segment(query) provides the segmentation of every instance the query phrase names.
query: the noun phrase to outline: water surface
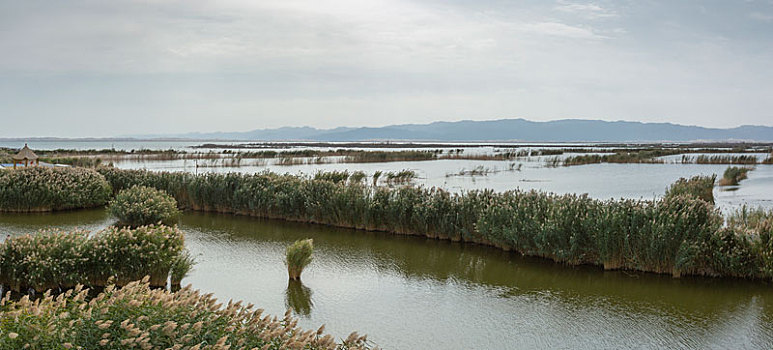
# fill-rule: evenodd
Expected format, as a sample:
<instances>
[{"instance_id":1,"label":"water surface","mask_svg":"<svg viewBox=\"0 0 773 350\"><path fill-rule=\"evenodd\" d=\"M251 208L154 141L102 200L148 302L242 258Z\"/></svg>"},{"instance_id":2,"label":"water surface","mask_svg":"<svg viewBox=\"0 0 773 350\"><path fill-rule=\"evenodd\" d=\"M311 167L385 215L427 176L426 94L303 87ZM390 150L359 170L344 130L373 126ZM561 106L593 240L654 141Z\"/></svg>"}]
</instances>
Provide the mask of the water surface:
<instances>
[{"instance_id":1,"label":"water surface","mask_svg":"<svg viewBox=\"0 0 773 350\"><path fill-rule=\"evenodd\" d=\"M199 261L194 270L183 282L223 299L239 299L251 302L273 314L282 314L289 305L296 310L303 327L316 328L323 324L334 336L343 337L353 330L368 334L371 340L386 349L422 349L643 348L734 348L767 349L773 347L773 292L770 284L730 279L684 278L618 271L607 272L595 267L571 267L540 259L529 258L487 247L420 238L216 214L184 213L179 224L186 235L186 244ZM0 231L5 235L18 234L50 227L99 229L113 222L103 209L49 214L0 214ZM300 238L314 238L316 258L303 275L301 284L289 284L282 260L285 246Z\"/></svg>"}]
</instances>

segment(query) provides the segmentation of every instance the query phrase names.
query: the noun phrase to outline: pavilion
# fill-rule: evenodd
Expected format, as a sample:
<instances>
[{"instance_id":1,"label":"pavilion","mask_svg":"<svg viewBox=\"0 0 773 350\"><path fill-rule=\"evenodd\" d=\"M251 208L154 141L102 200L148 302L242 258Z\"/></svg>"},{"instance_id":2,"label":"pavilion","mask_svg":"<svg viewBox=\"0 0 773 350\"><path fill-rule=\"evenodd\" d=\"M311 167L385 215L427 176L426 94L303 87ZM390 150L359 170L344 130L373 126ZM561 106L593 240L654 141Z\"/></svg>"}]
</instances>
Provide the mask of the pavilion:
<instances>
[{"instance_id":1,"label":"pavilion","mask_svg":"<svg viewBox=\"0 0 773 350\"><path fill-rule=\"evenodd\" d=\"M35 166L40 165L39 161L39 157L28 147L25 142L25 146L20 150L20 152L12 157L13 161L13 168L15 169L17 166L17 164L22 165L22 163L24 167L32 166L34 164Z\"/></svg>"}]
</instances>

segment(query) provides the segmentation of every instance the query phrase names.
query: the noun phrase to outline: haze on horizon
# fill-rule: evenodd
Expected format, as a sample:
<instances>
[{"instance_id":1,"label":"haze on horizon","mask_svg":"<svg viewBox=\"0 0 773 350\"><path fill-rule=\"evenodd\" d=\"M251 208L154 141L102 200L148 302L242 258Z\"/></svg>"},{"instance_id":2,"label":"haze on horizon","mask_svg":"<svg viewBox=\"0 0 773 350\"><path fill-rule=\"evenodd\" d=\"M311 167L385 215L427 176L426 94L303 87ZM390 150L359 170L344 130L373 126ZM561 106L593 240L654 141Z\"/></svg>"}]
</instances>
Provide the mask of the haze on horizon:
<instances>
[{"instance_id":1,"label":"haze on horizon","mask_svg":"<svg viewBox=\"0 0 773 350\"><path fill-rule=\"evenodd\" d=\"M65 2L0 0L0 136L106 137L135 134L235 131L291 126L326 128L520 117L538 121L571 118L662 122L713 127L732 127L745 124L773 126L773 0L599 1L397 0L171 1L77 0Z\"/></svg>"}]
</instances>

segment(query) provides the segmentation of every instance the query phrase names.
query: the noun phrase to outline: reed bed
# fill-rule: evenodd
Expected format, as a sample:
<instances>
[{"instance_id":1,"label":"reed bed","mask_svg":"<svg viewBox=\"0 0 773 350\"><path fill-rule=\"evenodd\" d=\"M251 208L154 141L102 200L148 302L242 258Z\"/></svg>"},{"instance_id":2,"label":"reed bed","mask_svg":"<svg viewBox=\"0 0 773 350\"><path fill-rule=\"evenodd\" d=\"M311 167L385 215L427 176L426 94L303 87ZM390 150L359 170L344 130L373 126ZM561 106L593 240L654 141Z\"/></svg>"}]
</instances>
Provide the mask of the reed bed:
<instances>
[{"instance_id":1,"label":"reed bed","mask_svg":"<svg viewBox=\"0 0 773 350\"><path fill-rule=\"evenodd\" d=\"M598 200L576 195L559 195L534 191L511 191L497 193L485 189L456 194L439 189L402 186L393 188L270 173L250 174L220 174L158 173L104 168L100 170L117 190L136 184L157 187L173 195L181 206L195 210L214 211L362 229L478 243L571 264L586 264L660 273L750 277L771 279L771 263L761 257L772 254L769 242L751 226L730 235L723 227L724 217L708 200L708 190L713 187L714 177L679 180L663 199L654 201L636 200ZM753 257L749 270L737 271L725 266L738 254L737 249ZM725 241L735 245L735 241L750 243L742 248L725 249Z\"/></svg>"},{"instance_id":2,"label":"reed bed","mask_svg":"<svg viewBox=\"0 0 773 350\"><path fill-rule=\"evenodd\" d=\"M707 155L701 155L696 157L694 163L699 164L732 164L753 165L758 163L757 157L753 155L742 155L738 156L720 155L709 156Z\"/></svg>"},{"instance_id":3,"label":"reed bed","mask_svg":"<svg viewBox=\"0 0 773 350\"><path fill-rule=\"evenodd\" d=\"M92 169L78 168L61 168L29 167L10 171L0 171L0 211L17 212L36 212L96 207L104 205L110 199L110 185L103 175Z\"/></svg>"},{"instance_id":4,"label":"reed bed","mask_svg":"<svg viewBox=\"0 0 773 350\"><path fill-rule=\"evenodd\" d=\"M404 169L404 170L393 172L388 172L384 174L387 184L405 184L409 183L413 180L418 176L416 172L412 170Z\"/></svg>"},{"instance_id":5,"label":"reed bed","mask_svg":"<svg viewBox=\"0 0 773 350\"><path fill-rule=\"evenodd\" d=\"M135 227L162 222L166 224L173 224L179 214L176 200L171 196L162 191L151 187L136 185L120 191L109 204L108 208L110 213L119 220L120 225Z\"/></svg>"},{"instance_id":6,"label":"reed bed","mask_svg":"<svg viewBox=\"0 0 773 350\"><path fill-rule=\"evenodd\" d=\"M262 309L253 310L253 306L231 301L224 306L210 294L204 294L188 286L176 292L151 288L146 280L132 282L121 288L110 286L93 298L88 298L88 290L78 286L56 297L47 294L33 302L25 296L16 302L5 296L0 304L0 349L188 349L192 350L261 349L321 349L354 350L368 348L366 337L354 333L338 344L332 335L324 335L324 326L314 332L297 328L297 319L292 318L289 311L281 318L264 314Z\"/></svg>"},{"instance_id":7,"label":"reed bed","mask_svg":"<svg viewBox=\"0 0 773 350\"><path fill-rule=\"evenodd\" d=\"M747 178L747 173L754 169L746 167L735 167L731 166L726 169L723 175L723 177L719 182L719 186L734 186L739 184L743 180Z\"/></svg>"},{"instance_id":8,"label":"reed bed","mask_svg":"<svg viewBox=\"0 0 773 350\"><path fill-rule=\"evenodd\" d=\"M192 261L185 251L183 233L175 227L161 226L143 226L135 229L110 227L93 234L86 231L78 231L68 232L53 230L30 234L10 237L0 244L0 283L15 291L26 291L30 288L40 292L51 289L67 289L79 284L102 287L107 286L112 278L117 284L122 285L149 275L151 286L165 286L174 266L176 277L184 276L191 267Z\"/></svg>"},{"instance_id":9,"label":"reed bed","mask_svg":"<svg viewBox=\"0 0 773 350\"><path fill-rule=\"evenodd\" d=\"M688 179L682 178L677 181L666 190L665 197L667 198L681 196L698 199L714 204L713 188L716 181L716 175L709 176L695 176Z\"/></svg>"},{"instance_id":10,"label":"reed bed","mask_svg":"<svg viewBox=\"0 0 773 350\"><path fill-rule=\"evenodd\" d=\"M358 152L347 156L341 161L345 163L357 163L380 162L414 161L420 161L433 160L438 158L438 154L443 151L434 150L432 151L393 151L389 152L385 151L368 151Z\"/></svg>"},{"instance_id":11,"label":"reed bed","mask_svg":"<svg viewBox=\"0 0 773 350\"><path fill-rule=\"evenodd\" d=\"M563 166L570 166L590 164L601 163L654 163L658 164L664 162L660 157L682 153L676 150L656 149L655 150L621 151L611 154L590 154L574 156L565 158L563 162Z\"/></svg>"},{"instance_id":12,"label":"reed bed","mask_svg":"<svg viewBox=\"0 0 773 350\"><path fill-rule=\"evenodd\" d=\"M94 168L102 165L103 160L101 158L89 157L42 157L39 161L55 164L63 164L72 166L77 167L81 167Z\"/></svg>"},{"instance_id":13,"label":"reed bed","mask_svg":"<svg viewBox=\"0 0 773 350\"><path fill-rule=\"evenodd\" d=\"M455 173L448 173L445 175L446 177L459 176L468 176L472 177L477 176L486 176L489 174L496 172L496 170L480 165L468 170L466 168L462 168L459 172ZM515 169L513 164L510 170Z\"/></svg>"}]
</instances>

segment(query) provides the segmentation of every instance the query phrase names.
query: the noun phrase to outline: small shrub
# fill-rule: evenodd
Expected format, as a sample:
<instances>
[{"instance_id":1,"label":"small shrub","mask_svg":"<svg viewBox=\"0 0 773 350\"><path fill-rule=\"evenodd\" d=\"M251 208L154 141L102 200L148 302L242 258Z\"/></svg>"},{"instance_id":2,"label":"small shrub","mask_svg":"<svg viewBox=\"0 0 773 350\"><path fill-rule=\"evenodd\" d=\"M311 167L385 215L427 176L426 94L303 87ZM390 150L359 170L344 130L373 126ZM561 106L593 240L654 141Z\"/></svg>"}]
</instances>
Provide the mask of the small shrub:
<instances>
[{"instance_id":1,"label":"small shrub","mask_svg":"<svg viewBox=\"0 0 773 350\"><path fill-rule=\"evenodd\" d=\"M681 178L667 189L665 196L665 198L668 198L682 195L703 200L709 203L714 203L713 189L716 179L716 175L712 175L710 176L695 176L689 179Z\"/></svg>"},{"instance_id":2,"label":"small shrub","mask_svg":"<svg viewBox=\"0 0 773 350\"><path fill-rule=\"evenodd\" d=\"M303 271L312 261L313 245L313 239L307 239L305 240L300 240L287 247L286 252L286 262L287 267L290 280L299 280Z\"/></svg>"},{"instance_id":3,"label":"small shrub","mask_svg":"<svg viewBox=\"0 0 773 350\"><path fill-rule=\"evenodd\" d=\"M179 213L177 206L177 202L173 197L162 191L149 187L135 185L128 189L120 191L110 203L109 208L110 213L118 219L120 224L134 227L162 222L167 224L172 223Z\"/></svg>"}]
</instances>

